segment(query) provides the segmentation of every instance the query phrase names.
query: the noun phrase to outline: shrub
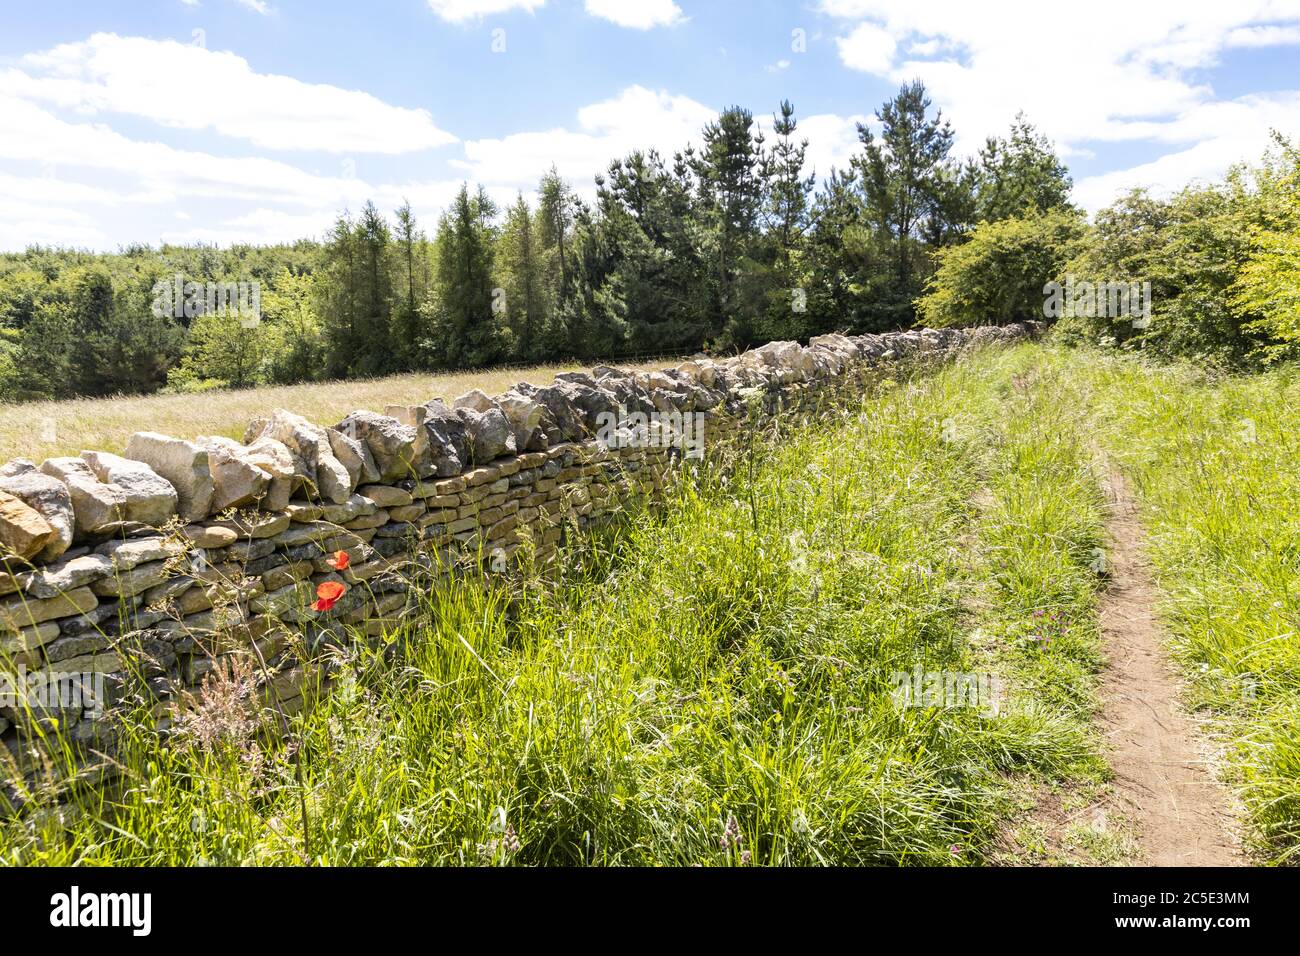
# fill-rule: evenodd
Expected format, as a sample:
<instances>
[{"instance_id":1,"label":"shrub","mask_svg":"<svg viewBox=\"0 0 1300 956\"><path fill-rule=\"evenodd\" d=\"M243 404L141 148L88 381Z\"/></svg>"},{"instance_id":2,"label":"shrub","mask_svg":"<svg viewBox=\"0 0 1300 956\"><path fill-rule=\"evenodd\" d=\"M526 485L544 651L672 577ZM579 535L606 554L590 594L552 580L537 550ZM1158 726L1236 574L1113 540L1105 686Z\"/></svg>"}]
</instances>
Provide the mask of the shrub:
<instances>
[{"instance_id":1,"label":"shrub","mask_svg":"<svg viewBox=\"0 0 1300 956\"><path fill-rule=\"evenodd\" d=\"M1190 358L1214 364L1249 365L1296 342L1297 245L1296 150L1279 137L1279 148L1254 166L1235 166L1221 183L1186 188L1169 199L1159 199L1137 189L1098 214L1087 244L1067 268L1077 279L1094 282L1151 282L1152 320L1146 328L1136 328L1126 319L1074 317L1060 326L1093 341L1108 335L1125 347L1141 347L1165 359Z\"/></svg>"},{"instance_id":2,"label":"shrub","mask_svg":"<svg viewBox=\"0 0 1300 956\"><path fill-rule=\"evenodd\" d=\"M1300 351L1300 234L1265 231L1254 237L1252 256L1244 266L1237 280L1232 305L1241 311L1261 315L1248 327L1253 331L1265 332L1274 341L1262 347L1261 354L1266 361L1297 356Z\"/></svg>"},{"instance_id":3,"label":"shrub","mask_svg":"<svg viewBox=\"0 0 1300 956\"><path fill-rule=\"evenodd\" d=\"M1064 263L1074 255L1087 227L1076 211L1058 208L1045 213L1030 212L1024 217L979 224L971 233L968 242L939 251L938 268L930 281L927 294L916 302L923 324L934 327L996 324L1043 318L1044 286L1059 274Z\"/></svg>"},{"instance_id":4,"label":"shrub","mask_svg":"<svg viewBox=\"0 0 1300 956\"><path fill-rule=\"evenodd\" d=\"M1248 257L1235 280L1231 305L1241 315L1254 318L1247 326L1249 331L1261 333L1270 339L1257 354L1266 362L1300 355L1300 148L1279 138L1280 152L1267 158L1257 173L1259 217L1266 224L1254 232Z\"/></svg>"}]
</instances>

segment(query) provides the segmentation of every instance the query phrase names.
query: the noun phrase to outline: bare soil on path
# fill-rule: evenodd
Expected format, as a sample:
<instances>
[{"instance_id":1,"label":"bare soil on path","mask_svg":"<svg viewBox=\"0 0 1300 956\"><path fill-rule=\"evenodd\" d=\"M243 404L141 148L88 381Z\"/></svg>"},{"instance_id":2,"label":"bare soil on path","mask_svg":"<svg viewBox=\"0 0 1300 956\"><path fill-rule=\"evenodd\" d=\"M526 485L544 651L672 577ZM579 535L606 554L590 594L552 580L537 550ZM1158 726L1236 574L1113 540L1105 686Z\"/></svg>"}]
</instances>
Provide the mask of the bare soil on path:
<instances>
[{"instance_id":1,"label":"bare soil on path","mask_svg":"<svg viewBox=\"0 0 1300 956\"><path fill-rule=\"evenodd\" d=\"M1133 824L1139 849L1138 862L1156 866L1229 866L1245 864L1236 834L1229 795L1212 773L1210 745L1179 703L1180 681L1164 649L1164 633L1155 614L1157 591L1145 553L1145 534L1123 475L1111 468L1106 486L1110 505L1108 566L1109 582L1099 605L1103 644L1108 663L1101 680L1101 722L1109 747L1108 756L1114 771L1113 800Z\"/></svg>"}]
</instances>

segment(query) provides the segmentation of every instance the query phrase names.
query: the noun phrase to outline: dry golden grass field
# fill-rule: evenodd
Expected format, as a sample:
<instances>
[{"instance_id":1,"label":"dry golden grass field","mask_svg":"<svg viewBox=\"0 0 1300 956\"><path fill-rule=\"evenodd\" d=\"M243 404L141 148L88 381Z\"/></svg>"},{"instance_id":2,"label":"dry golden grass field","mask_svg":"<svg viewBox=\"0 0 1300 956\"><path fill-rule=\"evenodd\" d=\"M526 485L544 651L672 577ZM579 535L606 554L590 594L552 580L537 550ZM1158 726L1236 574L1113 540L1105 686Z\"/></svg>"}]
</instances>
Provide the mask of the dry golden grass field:
<instances>
[{"instance_id":1,"label":"dry golden grass field","mask_svg":"<svg viewBox=\"0 0 1300 956\"><path fill-rule=\"evenodd\" d=\"M222 435L242 440L247 422L282 407L320 424L335 424L353 410L366 409L382 412L386 404L416 404L440 397L449 400L475 387L496 395L524 380L547 385L557 373L586 367L575 364L507 367L448 374L409 374L384 378L178 395L160 395L42 402L0 406L0 463L20 456L38 462L50 457L77 454L84 449L121 453L131 433L147 429L186 439L201 435ZM630 368L659 368L673 360L661 360L626 365Z\"/></svg>"}]
</instances>

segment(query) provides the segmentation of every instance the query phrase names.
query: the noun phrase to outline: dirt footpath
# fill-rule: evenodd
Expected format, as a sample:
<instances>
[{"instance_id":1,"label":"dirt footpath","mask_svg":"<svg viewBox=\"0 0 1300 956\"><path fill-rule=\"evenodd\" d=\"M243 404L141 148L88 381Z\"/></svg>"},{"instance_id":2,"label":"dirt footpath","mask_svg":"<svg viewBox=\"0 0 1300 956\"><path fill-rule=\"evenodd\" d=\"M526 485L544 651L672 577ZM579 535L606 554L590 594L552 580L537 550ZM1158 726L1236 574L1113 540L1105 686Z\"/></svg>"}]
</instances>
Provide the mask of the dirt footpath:
<instances>
[{"instance_id":1,"label":"dirt footpath","mask_svg":"<svg viewBox=\"0 0 1300 956\"><path fill-rule=\"evenodd\" d=\"M1162 647L1163 634L1155 615L1156 588L1144 552L1145 536L1123 476L1113 469L1107 482L1110 502L1108 569L1111 578L1099 605L1103 644L1108 661L1100 688L1102 703L1101 724L1109 745L1108 757L1115 772L1113 804L1134 824L1140 863L1158 866L1244 866L1226 791L1215 779L1208 763L1210 747L1178 703L1179 680Z\"/></svg>"}]
</instances>

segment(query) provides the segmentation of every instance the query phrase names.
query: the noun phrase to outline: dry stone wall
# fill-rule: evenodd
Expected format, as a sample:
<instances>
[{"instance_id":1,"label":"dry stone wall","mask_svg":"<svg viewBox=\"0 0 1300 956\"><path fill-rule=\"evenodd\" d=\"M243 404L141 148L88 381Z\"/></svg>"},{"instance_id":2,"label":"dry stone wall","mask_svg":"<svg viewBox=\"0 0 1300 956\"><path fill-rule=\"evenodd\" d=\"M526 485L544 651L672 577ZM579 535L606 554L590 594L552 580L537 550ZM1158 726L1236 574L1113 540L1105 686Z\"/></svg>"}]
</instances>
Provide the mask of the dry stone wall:
<instances>
[{"instance_id":1,"label":"dry stone wall","mask_svg":"<svg viewBox=\"0 0 1300 956\"><path fill-rule=\"evenodd\" d=\"M20 768L34 736L54 731L76 744L104 746L115 700L150 700L160 728L200 697L205 678L224 663L254 651L274 677L268 690L285 710L301 706L311 678L299 656L285 653L293 634L313 639L351 627L375 636L390 628L409 606L412 578L422 569L464 567L468 559L507 566L522 547L531 560L546 561L571 527L581 529L640 499L654 499L690 442L733 431L758 408L766 413L822 395L856 367L894 362L1032 335L1033 326L814 337L808 346L778 341L729 359L697 359L657 372L628 372L610 367L560 375L546 387L523 383L494 398L476 390L451 401L356 412L329 428L282 409L249 425L243 443L214 435L186 440L148 432L134 434L121 455L95 451L35 463L19 459L0 467L0 744ZM704 435L688 434L701 421Z\"/></svg>"}]
</instances>

